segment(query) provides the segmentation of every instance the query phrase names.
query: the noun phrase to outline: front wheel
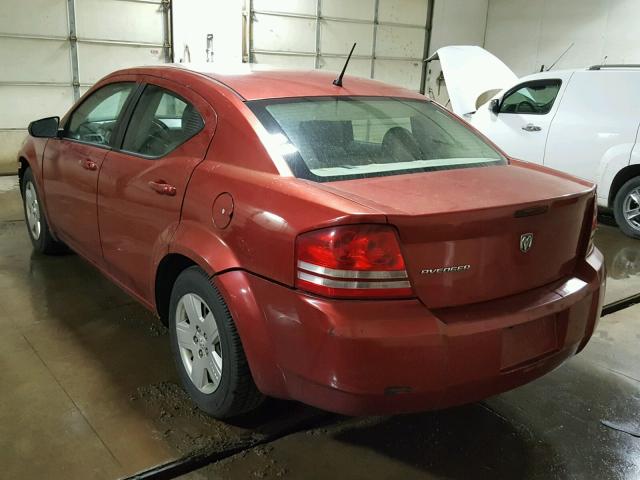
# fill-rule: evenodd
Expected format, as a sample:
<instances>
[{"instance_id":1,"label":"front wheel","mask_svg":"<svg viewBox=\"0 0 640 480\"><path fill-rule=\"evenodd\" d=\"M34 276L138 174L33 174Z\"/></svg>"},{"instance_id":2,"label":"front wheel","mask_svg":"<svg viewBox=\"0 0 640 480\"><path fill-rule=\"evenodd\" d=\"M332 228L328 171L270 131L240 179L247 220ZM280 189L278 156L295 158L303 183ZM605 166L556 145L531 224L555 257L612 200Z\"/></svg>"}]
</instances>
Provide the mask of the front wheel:
<instances>
[{"instance_id":1,"label":"front wheel","mask_svg":"<svg viewBox=\"0 0 640 480\"><path fill-rule=\"evenodd\" d=\"M263 401L263 396L257 389L251 375L241 342L233 320L224 300L204 271L197 267L190 267L179 275L173 287L170 302L170 336L173 355L182 384L194 402L200 409L217 418L232 417L255 409Z\"/></svg>"},{"instance_id":2,"label":"front wheel","mask_svg":"<svg viewBox=\"0 0 640 480\"><path fill-rule=\"evenodd\" d=\"M634 177L628 181L620 188L615 197L613 210L616 222L622 232L628 236L635 238L640 238L640 177Z\"/></svg>"},{"instance_id":3,"label":"front wheel","mask_svg":"<svg viewBox=\"0 0 640 480\"><path fill-rule=\"evenodd\" d=\"M55 254L63 252L66 250L64 245L54 239L50 231L33 175L32 171L29 167L25 172L22 181L22 194L24 213L29 235L35 251L45 254Z\"/></svg>"}]
</instances>

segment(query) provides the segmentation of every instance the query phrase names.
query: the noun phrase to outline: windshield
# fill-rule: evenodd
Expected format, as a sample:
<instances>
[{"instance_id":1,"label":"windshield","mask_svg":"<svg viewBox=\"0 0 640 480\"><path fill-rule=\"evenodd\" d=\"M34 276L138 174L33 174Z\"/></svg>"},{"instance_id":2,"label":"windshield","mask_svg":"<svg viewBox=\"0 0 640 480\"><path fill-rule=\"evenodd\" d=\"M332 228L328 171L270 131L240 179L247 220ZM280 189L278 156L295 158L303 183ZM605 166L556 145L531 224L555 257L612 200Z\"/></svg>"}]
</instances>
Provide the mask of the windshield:
<instances>
[{"instance_id":1,"label":"windshield","mask_svg":"<svg viewBox=\"0 0 640 480\"><path fill-rule=\"evenodd\" d=\"M247 103L266 128L296 177L319 181L338 180L437 170L507 164L503 157L474 133L442 109L426 101L384 97L304 97L255 101Z\"/></svg>"}]
</instances>

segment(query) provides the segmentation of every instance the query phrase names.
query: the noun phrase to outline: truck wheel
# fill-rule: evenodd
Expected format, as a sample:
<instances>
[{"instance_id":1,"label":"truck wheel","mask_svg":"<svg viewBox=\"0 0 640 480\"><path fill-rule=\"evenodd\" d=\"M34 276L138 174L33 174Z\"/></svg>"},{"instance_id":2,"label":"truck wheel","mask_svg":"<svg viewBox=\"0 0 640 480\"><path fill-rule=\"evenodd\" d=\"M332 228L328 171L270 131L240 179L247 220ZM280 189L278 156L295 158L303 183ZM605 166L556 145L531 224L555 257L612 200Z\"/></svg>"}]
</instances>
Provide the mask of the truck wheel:
<instances>
[{"instance_id":1,"label":"truck wheel","mask_svg":"<svg viewBox=\"0 0 640 480\"><path fill-rule=\"evenodd\" d=\"M66 246L62 243L55 240L51 234L48 224L40 199L32 172L29 167L25 172L22 181L22 195L25 218L29 235L35 251L45 254L58 254L66 251Z\"/></svg>"},{"instance_id":2,"label":"truck wheel","mask_svg":"<svg viewBox=\"0 0 640 480\"><path fill-rule=\"evenodd\" d=\"M169 321L171 346L174 358L182 384L196 405L202 410L212 416L219 418L232 417L257 408L264 398L253 381L236 327L224 300L207 275L198 267L191 267L179 274L172 291L170 301L170 316Z\"/></svg>"},{"instance_id":3,"label":"truck wheel","mask_svg":"<svg viewBox=\"0 0 640 480\"><path fill-rule=\"evenodd\" d=\"M615 197L614 204L614 214L616 222L623 233L634 238L640 238L640 177L634 177L628 181L620 188Z\"/></svg>"}]
</instances>

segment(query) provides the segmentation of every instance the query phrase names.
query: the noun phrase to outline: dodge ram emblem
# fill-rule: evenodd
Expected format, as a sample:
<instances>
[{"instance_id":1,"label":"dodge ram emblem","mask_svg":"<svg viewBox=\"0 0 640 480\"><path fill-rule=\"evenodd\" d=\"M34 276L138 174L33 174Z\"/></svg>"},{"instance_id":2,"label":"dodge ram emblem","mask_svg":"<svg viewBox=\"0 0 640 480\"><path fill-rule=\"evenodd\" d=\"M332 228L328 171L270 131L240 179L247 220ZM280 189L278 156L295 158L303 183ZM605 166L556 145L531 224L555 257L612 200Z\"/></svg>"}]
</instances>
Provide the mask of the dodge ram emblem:
<instances>
[{"instance_id":1,"label":"dodge ram emblem","mask_svg":"<svg viewBox=\"0 0 640 480\"><path fill-rule=\"evenodd\" d=\"M531 248L533 244L533 233L525 233L520 236L520 249L523 253L527 253Z\"/></svg>"}]
</instances>

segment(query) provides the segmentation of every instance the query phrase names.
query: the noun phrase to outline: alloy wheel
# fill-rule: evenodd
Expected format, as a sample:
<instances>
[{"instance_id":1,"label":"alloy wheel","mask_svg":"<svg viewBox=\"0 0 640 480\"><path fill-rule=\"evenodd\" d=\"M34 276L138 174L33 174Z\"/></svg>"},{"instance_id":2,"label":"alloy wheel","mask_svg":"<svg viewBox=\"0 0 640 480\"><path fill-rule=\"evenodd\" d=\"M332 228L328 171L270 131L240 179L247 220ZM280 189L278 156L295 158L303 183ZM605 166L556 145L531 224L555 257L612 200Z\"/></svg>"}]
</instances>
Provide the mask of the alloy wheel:
<instances>
[{"instance_id":1,"label":"alloy wheel","mask_svg":"<svg viewBox=\"0 0 640 480\"><path fill-rule=\"evenodd\" d=\"M630 226L636 230L640 231L640 186L630 191L627 195L624 200L623 209L623 214L626 221Z\"/></svg>"},{"instance_id":2,"label":"alloy wheel","mask_svg":"<svg viewBox=\"0 0 640 480\"><path fill-rule=\"evenodd\" d=\"M184 367L191 381L200 392L207 394L213 393L220 384L222 373L222 350L220 336L214 316L210 308L202 298L195 294L189 293L181 297L177 305L175 327L179 353Z\"/></svg>"},{"instance_id":3,"label":"alloy wheel","mask_svg":"<svg viewBox=\"0 0 640 480\"><path fill-rule=\"evenodd\" d=\"M33 184L30 180L26 186L24 199L25 209L29 231L30 231L32 236L36 241L40 237L41 229L40 208L39 210L38 198Z\"/></svg>"}]
</instances>

